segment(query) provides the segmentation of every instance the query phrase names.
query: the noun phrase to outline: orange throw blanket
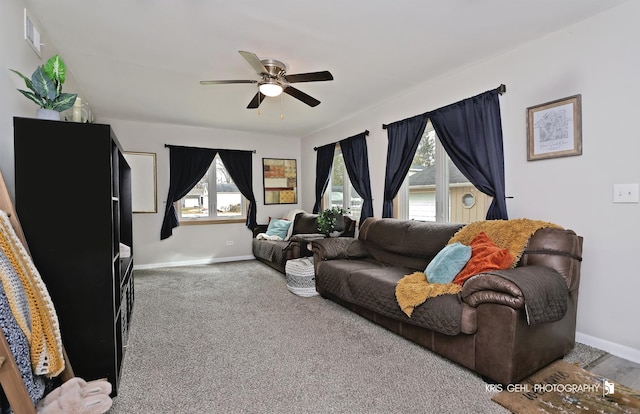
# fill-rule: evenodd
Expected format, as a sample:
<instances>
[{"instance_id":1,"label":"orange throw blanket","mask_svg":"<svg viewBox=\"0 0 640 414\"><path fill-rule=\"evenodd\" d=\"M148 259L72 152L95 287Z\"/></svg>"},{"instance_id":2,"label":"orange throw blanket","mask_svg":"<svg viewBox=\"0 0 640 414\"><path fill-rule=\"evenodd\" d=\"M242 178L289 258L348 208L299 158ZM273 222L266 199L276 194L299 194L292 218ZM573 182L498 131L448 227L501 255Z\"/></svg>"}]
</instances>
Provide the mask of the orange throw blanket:
<instances>
[{"instance_id":1,"label":"orange throw blanket","mask_svg":"<svg viewBox=\"0 0 640 414\"><path fill-rule=\"evenodd\" d=\"M507 249L515 259L512 267L516 266L527 245L530 238L538 229L550 227L563 229L562 227L552 223L543 221L526 219L514 219L510 220L488 220L471 223L466 225L461 229L449 240L448 244L459 242L466 245L470 245L472 240L481 232L485 232L494 243L502 249ZM429 283L425 274L421 272L416 272L399 279L396 288L396 298L399 305L405 314L410 317L414 309L429 298L445 294L457 294L461 289L461 285L453 283L441 284L433 284Z\"/></svg>"}]
</instances>

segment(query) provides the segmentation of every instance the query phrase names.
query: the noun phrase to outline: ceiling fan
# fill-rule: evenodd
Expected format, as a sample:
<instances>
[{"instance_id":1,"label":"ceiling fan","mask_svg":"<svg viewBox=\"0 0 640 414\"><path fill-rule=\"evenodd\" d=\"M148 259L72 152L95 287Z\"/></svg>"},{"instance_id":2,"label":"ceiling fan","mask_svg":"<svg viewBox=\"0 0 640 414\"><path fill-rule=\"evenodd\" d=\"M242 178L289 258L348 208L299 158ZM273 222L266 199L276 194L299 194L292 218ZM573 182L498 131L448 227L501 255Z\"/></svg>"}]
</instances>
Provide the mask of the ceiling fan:
<instances>
[{"instance_id":1,"label":"ceiling fan","mask_svg":"<svg viewBox=\"0 0 640 414\"><path fill-rule=\"evenodd\" d=\"M283 92L303 102L312 107L318 106L320 101L299 90L290 85L293 83L323 81L328 81L333 80L332 74L328 71L315 72L295 74L286 74L286 66L283 62L273 59L259 59L257 55L251 52L238 51L244 58L254 69L260 77L260 80L204 80L199 82L203 85L227 84L257 83L259 90L246 108L251 109L258 108L265 98L278 96Z\"/></svg>"}]
</instances>

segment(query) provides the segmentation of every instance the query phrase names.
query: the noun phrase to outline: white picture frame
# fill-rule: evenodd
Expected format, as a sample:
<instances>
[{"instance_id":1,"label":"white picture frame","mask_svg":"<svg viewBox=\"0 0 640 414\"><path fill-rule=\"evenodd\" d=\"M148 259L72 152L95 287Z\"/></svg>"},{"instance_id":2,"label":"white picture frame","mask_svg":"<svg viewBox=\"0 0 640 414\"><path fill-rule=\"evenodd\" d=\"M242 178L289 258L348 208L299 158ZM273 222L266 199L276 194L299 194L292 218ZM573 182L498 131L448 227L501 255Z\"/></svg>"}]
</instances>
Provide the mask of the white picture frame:
<instances>
[{"instance_id":1,"label":"white picture frame","mask_svg":"<svg viewBox=\"0 0 640 414\"><path fill-rule=\"evenodd\" d=\"M156 165L156 154L143 152L125 152L124 156L131 169L132 205L132 209L133 213L157 213L157 188Z\"/></svg>"},{"instance_id":2,"label":"white picture frame","mask_svg":"<svg viewBox=\"0 0 640 414\"><path fill-rule=\"evenodd\" d=\"M581 116L581 95L576 95L527 108L527 144L528 152L527 157L528 161L561 157L582 155Z\"/></svg>"}]
</instances>

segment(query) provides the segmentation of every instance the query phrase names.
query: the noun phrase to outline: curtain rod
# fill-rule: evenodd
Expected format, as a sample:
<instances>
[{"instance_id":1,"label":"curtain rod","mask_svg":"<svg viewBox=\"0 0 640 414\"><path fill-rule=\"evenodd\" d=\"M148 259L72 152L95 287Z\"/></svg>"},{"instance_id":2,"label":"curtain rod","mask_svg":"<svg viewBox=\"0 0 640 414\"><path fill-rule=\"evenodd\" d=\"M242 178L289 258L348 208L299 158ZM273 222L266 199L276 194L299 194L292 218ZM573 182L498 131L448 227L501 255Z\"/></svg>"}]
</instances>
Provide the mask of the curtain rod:
<instances>
[{"instance_id":1,"label":"curtain rod","mask_svg":"<svg viewBox=\"0 0 640 414\"><path fill-rule=\"evenodd\" d=\"M165 144L164 147L166 148L173 147L188 148L197 149L216 150L220 150L222 149L206 148L202 147L184 146L175 145L169 144ZM234 150L232 148L231 151L250 151L250 152L254 153L258 152L254 149L255 150ZM226 150L230 150L231 149L224 149Z\"/></svg>"},{"instance_id":2,"label":"curtain rod","mask_svg":"<svg viewBox=\"0 0 640 414\"><path fill-rule=\"evenodd\" d=\"M494 90L500 95L506 93L506 85L502 84L501 84ZM382 129L384 129L386 130L388 126L388 124L382 124Z\"/></svg>"},{"instance_id":3,"label":"curtain rod","mask_svg":"<svg viewBox=\"0 0 640 414\"><path fill-rule=\"evenodd\" d=\"M365 130L362 134L364 134L366 136L370 135L369 134L369 130ZM315 150L313 151L317 151L318 147L314 147L313 149ZM356 136L361 134L355 134L357 135L353 135Z\"/></svg>"}]
</instances>

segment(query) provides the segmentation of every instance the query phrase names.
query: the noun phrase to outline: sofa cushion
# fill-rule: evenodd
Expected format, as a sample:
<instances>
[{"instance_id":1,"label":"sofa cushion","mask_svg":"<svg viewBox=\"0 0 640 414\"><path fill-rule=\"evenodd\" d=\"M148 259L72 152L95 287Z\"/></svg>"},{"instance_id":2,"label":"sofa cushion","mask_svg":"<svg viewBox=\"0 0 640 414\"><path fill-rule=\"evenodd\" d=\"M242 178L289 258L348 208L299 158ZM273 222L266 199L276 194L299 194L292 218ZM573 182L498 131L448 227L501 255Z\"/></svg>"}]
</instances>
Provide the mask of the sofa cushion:
<instances>
[{"instance_id":1,"label":"sofa cushion","mask_svg":"<svg viewBox=\"0 0 640 414\"><path fill-rule=\"evenodd\" d=\"M317 220L317 215L304 212L296 215L293 226L293 230L292 234L310 234L319 233L318 229Z\"/></svg>"},{"instance_id":2,"label":"sofa cushion","mask_svg":"<svg viewBox=\"0 0 640 414\"><path fill-rule=\"evenodd\" d=\"M375 269L365 269L352 272L349 276L347 284L354 303L378 313L406 323L423 327L448 335L456 335L460 333L460 328L462 312L462 304L457 295L443 295L427 299L424 303L414 309L410 319L398 305L395 294L395 289L398 281L406 275L406 269L399 267L384 267Z\"/></svg>"},{"instance_id":3,"label":"sofa cushion","mask_svg":"<svg viewBox=\"0 0 640 414\"><path fill-rule=\"evenodd\" d=\"M424 272L429 283L450 283L465 266L471 257L472 251L471 247L463 245L462 243L458 242L445 246L427 266Z\"/></svg>"},{"instance_id":4,"label":"sofa cushion","mask_svg":"<svg viewBox=\"0 0 640 414\"><path fill-rule=\"evenodd\" d=\"M351 272L360 269L374 269L380 267L380 264L375 261L363 260L315 260L316 272L316 290L322 295L328 293L342 300L349 302L353 302L353 297L347 285L347 280Z\"/></svg>"},{"instance_id":5,"label":"sofa cushion","mask_svg":"<svg viewBox=\"0 0 640 414\"><path fill-rule=\"evenodd\" d=\"M346 256L349 258L364 258L369 255L368 251L365 245L359 240L355 239L350 239L353 240L349 244L346 250Z\"/></svg>"},{"instance_id":6,"label":"sofa cushion","mask_svg":"<svg viewBox=\"0 0 640 414\"><path fill-rule=\"evenodd\" d=\"M266 233L269 236L278 236L283 240L287 237L287 233L291 224L293 224L289 221L280 219L272 219L269 223Z\"/></svg>"},{"instance_id":7,"label":"sofa cushion","mask_svg":"<svg viewBox=\"0 0 640 414\"><path fill-rule=\"evenodd\" d=\"M428 299L425 303L415 308L411 318L407 317L398 305L395 295L395 289L398 281L411 271L407 268L396 266L388 266L370 259L358 259L354 260L330 260L319 263L317 268L316 279L317 289L321 294L328 293L344 301L349 302L399 321L431 329L444 334L453 335L459 334L462 316L462 304L457 295L444 295Z\"/></svg>"},{"instance_id":8,"label":"sofa cushion","mask_svg":"<svg viewBox=\"0 0 640 414\"><path fill-rule=\"evenodd\" d=\"M461 285L469 278L474 275L491 270L504 269L512 267L515 261L514 256L510 253L508 249L500 249L489 237L485 232L480 232L471 242L472 254L470 259L466 265L458 275L454 278L453 282Z\"/></svg>"},{"instance_id":9,"label":"sofa cushion","mask_svg":"<svg viewBox=\"0 0 640 414\"><path fill-rule=\"evenodd\" d=\"M302 213L306 212L305 211L300 209L293 209L285 213L285 214L282 218L289 221L293 223L297 214ZM294 227L295 226L291 225L288 230L287 235L284 240L286 241L290 239L291 238L293 234Z\"/></svg>"},{"instance_id":10,"label":"sofa cushion","mask_svg":"<svg viewBox=\"0 0 640 414\"><path fill-rule=\"evenodd\" d=\"M286 253L285 249L289 242L281 241L277 241L253 239L252 242L252 252L255 257L259 259L280 264L284 264L286 257Z\"/></svg>"},{"instance_id":11,"label":"sofa cushion","mask_svg":"<svg viewBox=\"0 0 640 414\"><path fill-rule=\"evenodd\" d=\"M415 271L424 271L427 265L447 243L452 236L463 226L462 224L421 222L413 220L400 220L387 218L379 219L372 219L368 218L364 223L360 231L359 238L366 246L370 254L377 260L387 265L404 267L410 269L409 274Z\"/></svg>"}]
</instances>

